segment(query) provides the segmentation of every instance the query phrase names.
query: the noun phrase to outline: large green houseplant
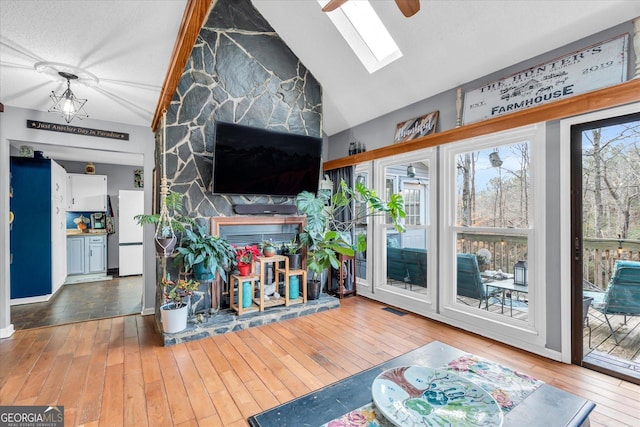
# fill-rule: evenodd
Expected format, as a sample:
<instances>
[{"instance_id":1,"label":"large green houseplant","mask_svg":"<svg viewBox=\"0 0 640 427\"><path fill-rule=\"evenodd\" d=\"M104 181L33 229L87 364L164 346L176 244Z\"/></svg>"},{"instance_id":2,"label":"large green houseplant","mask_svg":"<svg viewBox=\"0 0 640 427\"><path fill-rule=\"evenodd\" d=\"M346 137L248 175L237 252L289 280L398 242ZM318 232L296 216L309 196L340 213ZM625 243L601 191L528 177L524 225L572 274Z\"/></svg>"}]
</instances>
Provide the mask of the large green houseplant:
<instances>
[{"instance_id":1,"label":"large green houseplant","mask_svg":"<svg viewBox=\"0 0 640 427\"><path fill-rule=\"evenodd\" d=\"M178 253L175 259L174 264L181 265L184 271L192 271L196 279L202 281L207 281L212 280L218 272L223 281L226 281L226 269L232 266L235 261L236 255L235 249L226 239L208 234L204 227L195 225L193 228L185 227L180 246L176 249Z\"/></svg>"},{"instance_id":2,"label":"large green houseplant","mask_svg":"<svg viewBox=\"0 0 640 427\"><path fill-rule=\"evenodd\" d=\"M366 223L366 218L378 215L387 215L391 222L400 233L405 231L402 221L405 215L403 198L401 194L392 194L389 200L385 201L377 195L375 191L368 188L362 183L357 182L353 188L349 187L344 180L341 180L338 190L332 195L322 191L317 194L305 191L297 195L296 200L298 211L306 216L306 224L300 236L301 243L307 246L307 267L313 273L310 281L309 294L318 294L319 276L329 267L340 269L339 255L353 256L366 250L367 243L365 234L361 233L354 237L356 225ZM352 211L347 219L342 219L344 210ZM364 209L354 209L356 202Z\"/></svg>"}]
</instances>

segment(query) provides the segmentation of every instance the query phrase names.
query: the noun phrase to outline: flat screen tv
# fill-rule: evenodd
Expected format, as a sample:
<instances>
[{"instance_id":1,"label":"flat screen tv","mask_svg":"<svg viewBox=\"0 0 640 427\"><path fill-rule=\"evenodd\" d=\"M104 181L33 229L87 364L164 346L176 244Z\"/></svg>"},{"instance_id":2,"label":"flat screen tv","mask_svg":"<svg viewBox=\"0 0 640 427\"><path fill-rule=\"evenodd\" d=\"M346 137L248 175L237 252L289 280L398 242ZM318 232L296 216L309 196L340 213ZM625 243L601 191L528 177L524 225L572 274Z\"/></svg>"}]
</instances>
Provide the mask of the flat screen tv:
<instances>
[{"instance_id":1,"label":"flat screen tv","mask_svg":"<svg viewBox=\"0 0 640 427\"><path fill-rule=\"evenodd\" d=\"M321 165L322 138L281 132L225 122L217 122L215 128L212 190L213 194L250 195L294 196L303 191L317 192Z\"/></svg>"}]
</instances>

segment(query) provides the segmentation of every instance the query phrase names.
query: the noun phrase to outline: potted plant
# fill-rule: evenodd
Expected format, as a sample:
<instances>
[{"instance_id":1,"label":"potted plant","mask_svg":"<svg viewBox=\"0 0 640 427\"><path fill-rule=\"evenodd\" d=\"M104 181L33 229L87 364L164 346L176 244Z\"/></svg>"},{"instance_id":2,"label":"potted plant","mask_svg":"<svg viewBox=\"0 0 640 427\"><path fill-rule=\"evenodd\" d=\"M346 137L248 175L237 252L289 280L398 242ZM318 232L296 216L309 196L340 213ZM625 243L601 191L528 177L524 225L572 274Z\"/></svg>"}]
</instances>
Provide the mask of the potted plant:
<instances>
[{"instance_id":1,"label":"potted plant","mask_svg":"<svg viewBox=\"0 0 640 427\"><path fill-rule=\"evenodd\" d=\"M301 269L301 256L300 251L302 247L296 236L287 244L285 248L286 252L286 255L289 259L289 269Z\"/></svg>"},{"instance_id":2,"label":"potted plant","mask_svg":"<svg viewBox=\"0 0 640 427\"><path fill-rule=\"evenodd\" d=\"M219 273L223 281L226 281L226 276L225 269L233 265L236 256L234 248L227 240L217 236L212 236L207 233L204 227L196 225L193 229L187 227L184 230L180 246L176 249L178 253L174 261L176 265L182 265L182 268L185 272L192 271L196 279L202 281L210 281L214 279L216 273Z\"/></svg>"},{"instance_id":3,"label":"potted plant","mask_svg":"<svg viewBox=\"0 0 640 427\"><path fill-rule=\"evenodd\" d=\"M269 240L265 240L262 244L262 251L265 257L270 257L276 255L277 251L277 249L273 241Z\"/></svg>"},{"instance_id":4,"label":"potted plant","mask_svg":"<svg viewBox=\"0 0 640 427\"><path fill-rule=\"evenodd\" d=\"M181 279L175 282L168 275L161 280L160 285L162 289L163 300L163 304L160 308L163 331L166 333L175 333L184 330L187 325L188 307L190 297L198 287L199 283L191 279L187 280Z\"/></svg>"},{"instance_id":5,"label":"potted plant","mask_svg":"<svg viewBox=\"0 0 640 427\"><path fill-rule=\"evenodd\" d=\"M476 256L478 264L479 270L482 272L486 271L489 267L492 256L491 252L486 248L482 248L477 251Z\"/></svg>"},{"instance_id":6,"label":"potted plant","mask_svg":"<svg viewBox=\"0 0 640 427\"><path fill-rule=\"evenodd\" d=\"M162 256L171 256L177 243L177 238L175 233L183 233L187 227L191 227L195 224L194 220L183 213L183 194L176 192L169 192L165 200L169 216L165 217L160 214L140 214L133 217L139 225L152 224L156 226L155 244L157 253Z\"/></svg>"},{"instance_id":7,"label":"potted plant","mask_svg":"<svg viewBox=\"0 0 640 427\"><path fill-rule=\"evenodd\" d=\"M392 223L399 232L405 232L404 227L401 222L405 216L404 201L401 194L392 194L388 202L383 201L374 191L367 188L363 183L357 182L354 188L350 188L343 179L334 195L330 195L326 192L313 193L304 191L298 194L296 200L297 210L306 216L306 224L300 236L301 243L307 246L307 267L313 273L308 285L308 299L317 299L321 291L321 285L318 278L322 272L330 267L337 269L341 268L338 255L353 256L366 250L366 235L362 233L353 237L356 225L364 223L367 217L378 215L388 215ZM355 201L367 209L353 209ZM353 214L344 219L344 210L349 210Z\"/></svg>"},{"instance_id":8,"label":"potted plant","mask_svg":"<svg viewBox=\"0 0 640 427\"><path fill-rule=\"evenodd\" d=\"M239 273L241 276L245 276L249 275L251 271L251 267L256 258L262 255L262 254L256 245L247 245L241 248L235 248L236 254L236 260L238 268Z\"/></svg>"}]
</instances>

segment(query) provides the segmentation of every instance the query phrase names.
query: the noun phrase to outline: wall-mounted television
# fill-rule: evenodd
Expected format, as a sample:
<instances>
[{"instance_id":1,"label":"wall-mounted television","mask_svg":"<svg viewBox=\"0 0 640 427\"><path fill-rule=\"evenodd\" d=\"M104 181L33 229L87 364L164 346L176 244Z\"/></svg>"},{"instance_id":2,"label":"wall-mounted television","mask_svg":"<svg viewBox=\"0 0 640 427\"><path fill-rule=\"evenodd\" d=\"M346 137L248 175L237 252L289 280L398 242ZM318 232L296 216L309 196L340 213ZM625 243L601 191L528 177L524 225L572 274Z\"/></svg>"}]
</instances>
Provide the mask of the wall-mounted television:
<instances>
[{"instance_id":1,"label":"wall-mounted television","mask_svg":"<svg viewBox=\"0 0 640 427\"><path fill-rule=\"evenodd\" d=\"M321 166L322 138L281 132L225 122L216 122L215 129L212 190L213 194L294 196L303 191L317 192Z\"/></svg>"}]
</instances>

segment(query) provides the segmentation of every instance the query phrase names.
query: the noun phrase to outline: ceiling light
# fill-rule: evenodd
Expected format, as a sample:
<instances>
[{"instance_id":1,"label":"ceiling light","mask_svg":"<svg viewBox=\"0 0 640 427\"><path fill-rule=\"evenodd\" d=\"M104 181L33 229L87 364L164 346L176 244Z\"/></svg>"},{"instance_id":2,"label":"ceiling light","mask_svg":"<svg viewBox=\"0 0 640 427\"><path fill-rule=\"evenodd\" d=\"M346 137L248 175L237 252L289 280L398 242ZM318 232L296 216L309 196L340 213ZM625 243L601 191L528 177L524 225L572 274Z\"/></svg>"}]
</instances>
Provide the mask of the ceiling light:
<instances>
[{"instance_id":1,"label":"ceiling light","mask_svg":"<svg viewBox=\"0 0 640 427\"><path fill-rule=\"evenodd\" d=\"M67 88L61 95L57 95L52 91L50 96L53 101L53 106L47 111L60 113L67 123L69 123L76 117L81 119L88 116L84 108L84 104L88 101L85 99L78 99L73 93L70 88L70 80L74 80L78 78L75 74L60 71L58 74L67 80Z\"/></svg>"}]
</instances>

